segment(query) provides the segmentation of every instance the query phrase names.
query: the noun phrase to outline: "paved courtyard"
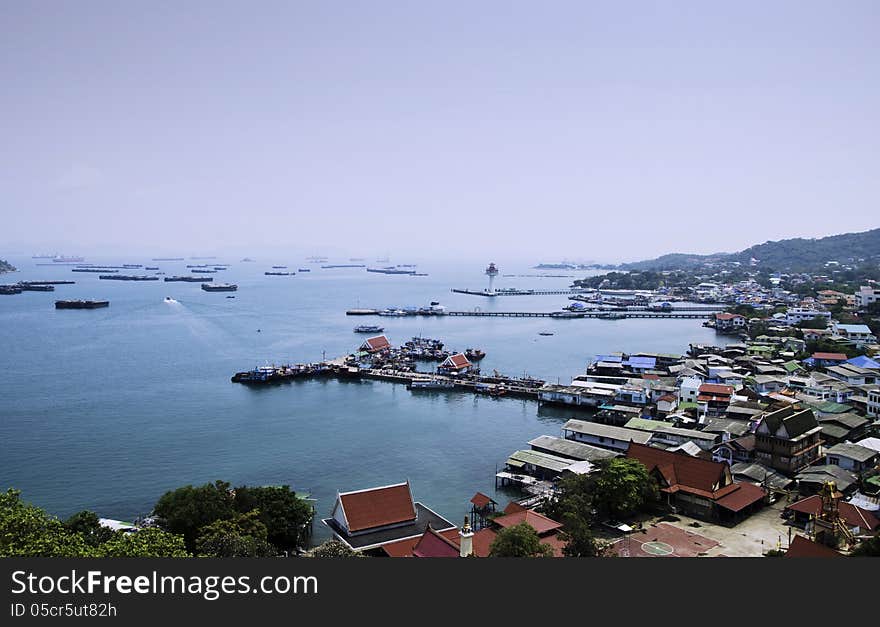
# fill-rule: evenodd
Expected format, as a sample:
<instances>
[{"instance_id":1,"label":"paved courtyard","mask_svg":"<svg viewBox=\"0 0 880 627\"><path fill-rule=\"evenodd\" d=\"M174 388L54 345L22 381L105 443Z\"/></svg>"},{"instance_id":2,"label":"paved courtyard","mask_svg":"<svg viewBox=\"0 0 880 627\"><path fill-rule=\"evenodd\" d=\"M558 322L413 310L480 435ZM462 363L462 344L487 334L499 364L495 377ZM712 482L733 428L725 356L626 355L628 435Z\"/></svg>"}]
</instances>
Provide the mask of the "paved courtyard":
<instances>
[{"instance_id":1,"label":"paved courtyard","mask_svg":"<svg viewBox=\"0 0 880 627\"><path fill-rule=\"evenodd\" d=\"M706 552L706 556L753 557L761 557L766 552L777 548L780 543L783 550L788 547L788 536L790 528L780 516L785 503L781 501L765 507L734 527L727 527L694 519L683 515L676 515L679 521L665 523L683 530L694 532L718 543ZM698 527L691 526L692 523L698 523ZM797 530L792 529L792 534Z\"/></svg>"}]
</instances>

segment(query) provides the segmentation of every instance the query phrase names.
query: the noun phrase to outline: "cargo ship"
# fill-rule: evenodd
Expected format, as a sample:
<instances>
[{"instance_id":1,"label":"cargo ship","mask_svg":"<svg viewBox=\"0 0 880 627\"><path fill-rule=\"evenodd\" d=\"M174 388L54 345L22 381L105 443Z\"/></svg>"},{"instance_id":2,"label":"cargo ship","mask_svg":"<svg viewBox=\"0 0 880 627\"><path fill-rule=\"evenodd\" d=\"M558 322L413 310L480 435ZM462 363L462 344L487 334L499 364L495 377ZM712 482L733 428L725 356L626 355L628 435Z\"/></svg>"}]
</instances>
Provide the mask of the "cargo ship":
<instances>
[{"instance_id":1,"label":"cargo ship","mask_svg":"<svg viewBox=\"0 0 880 627\"><path fill-rule=\"evenodd\" d=\"M266 271L264 274L268 276L290 276L296 273L286 272L278 272Z\"/></svg>"},{"instance_id":2,"label":"cargo ship","mask_svg":"<svg viewBox=\"0 0 880 627\"><path fill-rule=\"evenodd\" d=\"M77 300L60 300L55 302L56 309L92 309L105 307L109 307L109 301Z\"/></svg>"},{"instance_id":3,"label":"cargo ship","mask_svg":"<svg viewBox=\"0 0 880 627\"><path fill-rule=\"evenodd\" d=\"M159 280L157 276L133 275L105 274L99 275L99 279L106 280L131 281L157 281Z\"/></svg>"},{"instance_id":4,"label":"cargo ship","mask_svg":"<svg viewBox=\"0 0 880 627\"><path fill-rule=\"evenodd\" d=\"M85 261L83 257L75 257L57 256L52 259L53 262L62 263L76 263Z\"/></svg>"},{"instance_id":5,"label":"cargo ship","mask_svg":"<svg viewBox=\"0 0 880 627\"><path fill-rule=\"evenodd\" d=\"M73 272L96 273L115 273L119 270L111 269L96 268L90 267L85 267L81 268L77 267L70 270Z\"/></svg>"},{"instance_id":6,"label":"cargo ship","mask_svg":"<svg viewBox=\"0 0 880 627\"><path fill-rule=\"evenodd\" d=\"M403 275L411 275L415 274L415 270L406 270L394 267L385 267L383 268L367 268L366 270L367 272L388 274Z\"/></svg>"},{"instance_id":7,"label":"cargo ship","mask_svg":"<svg viewBox=\"0 0 880 627\"><path fill-rule=\"evenodd\" d=\"M201 285L201 289L208 292L228 292L237 291L238 287L236 284L232 284L220 283L211 285L211 284L204 283Z\"/></svg>"},{"instance_id":8,"label":"cargo ship","mask_svg":"<svg viewBox=\"0 0 880 627\"><path fill-rule=\"evenodd\" d=\"M210 274L215 273L218 271L211 269L192 269L191 272L194 273L201 273L206 274L204 273Z\"/></svg>"},{"instance_id":9,"label":"cargo ship","mask_svg":"<svg viewBox=\"0 0 880 627\"><path fill-rule=\"evenodd\" d=\"M163 280L166 282L196 282L200 283L204 282L213 281L213 277L182 276L173 276L169 277L165 276Z\"/></svg>"}]
</instances>

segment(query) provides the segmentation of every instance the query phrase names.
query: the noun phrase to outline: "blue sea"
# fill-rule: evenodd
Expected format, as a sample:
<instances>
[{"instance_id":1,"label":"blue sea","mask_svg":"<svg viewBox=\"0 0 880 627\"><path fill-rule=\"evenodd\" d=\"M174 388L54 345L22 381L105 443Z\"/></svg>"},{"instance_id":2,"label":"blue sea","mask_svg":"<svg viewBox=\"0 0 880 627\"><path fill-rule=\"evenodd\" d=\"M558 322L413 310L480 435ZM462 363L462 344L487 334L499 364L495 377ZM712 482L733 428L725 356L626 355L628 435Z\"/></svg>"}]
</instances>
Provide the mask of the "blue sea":
<instances>
[{"instance_id":1,"label":"blue sea","mask_svg":"<svg viewBox=\"0 0 880 627\"><path fill-rule=\"evenodd\" d=\"M571 411L539 408L536 402L456 393L409 392L403 385L380 382L308 381L257 389L229 382L232 373L268 363L320 361L352 352L364 338L352 332L356 324L380 324L394 344L418 335L443 339L450 348L481 347L487 354L481 369L566 383L582 372L594 354L615 351L685 352L689 343L719 343L723 340L698 320L589 320L451 317L409 318L349 317L344 312L354 307L424 306L435 300L452 310L554 311L568 304L566 296L512 296L493 299L451 293L450 287L485 288L483 267L421 262L417 268L425 277L375 274L356 268L328 269L296 259L263 259L243 264L238 257L151 263L149 259L87 258L88 263L157 265L167 275L190 274L185 264L231 264L228 270L205 276L240 285L234 299L200 290L198 283L108 281L43 260L11 258L20 271L0 276L0 284L26 280L76 280L49 293L32 292L0 297L0 487L22 489L24 498L63 518L85 508L109 518L130 519L149 513L156 500L168 489L222 479L237 485L288 485L312 495L320 517L328 516L337 492L410 480L415 498L456 523L462 519L476 490L494 495L494 474L510 453L540 434L557 435ZM495 287L564 289L572 278L499 275ZM110 308L94 310L55 310L55 299L109 299ZM287 277L263 275L278 263L312 270ZM502 274L535 275L537 270L501 264ZM318 520L312 537L316 543L330 536ZM496 499L504 505L511 495L500 493ZM152 271L119 270L132 275Z\"/></svg>"}]
</instances>

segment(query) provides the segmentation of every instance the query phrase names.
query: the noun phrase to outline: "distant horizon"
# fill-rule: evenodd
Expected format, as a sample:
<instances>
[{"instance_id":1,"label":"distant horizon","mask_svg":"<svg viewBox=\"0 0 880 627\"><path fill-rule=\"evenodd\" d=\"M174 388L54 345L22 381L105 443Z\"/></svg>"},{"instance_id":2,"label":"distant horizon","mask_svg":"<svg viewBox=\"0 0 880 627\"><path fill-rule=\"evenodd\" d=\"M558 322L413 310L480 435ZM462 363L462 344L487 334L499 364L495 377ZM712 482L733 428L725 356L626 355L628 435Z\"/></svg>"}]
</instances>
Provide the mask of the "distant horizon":
<instances>
[{"instance_id":1,"label":"distant horizon","mask_svg":"<svg viewBox=\"0 0 880 627\"><path fill-rule=\"evenodd\" d=\"M35 255L47 255L80 256L86 258L90 255L99 258L124 257L128 258L181 257L187 260L204 256L231 256L241 258L248 257L257 258L261 256L275 260L282 258L305 261L312 256L327 257L330 262L348 261L352 258L362 258L367 265L381 264L380 259L387 257L393 261L412 259L439 261L488 262L496 258L505 258L515 263L548 264L560 263L612 265L648 260L668 254L707 255L736 253L756 245L778 240L762 240L734 250L713 250L709 252L700 252L689 250L670 250L648 257L608 259L598 259L582 256L569 255L534 257L515 256L508 253L494 256L479 252L446 256L429 254L424 251L412 254L390 249L381 252L371 251L353 251L331 246L316 246L310 249L300 249L292 247L255 245L234 245L221 248L189 251L162 248L133 250L123 246L116 247L111 246L91 247L67 243L58 246L34 244L29 249L20 244L16 248L0 245L0 259L31 257ZM880 227L873 227L860 231L832 233L811 237L793 235L778 239L818 239L851 233L867 232Z\"/></svg>"}]
</instances>

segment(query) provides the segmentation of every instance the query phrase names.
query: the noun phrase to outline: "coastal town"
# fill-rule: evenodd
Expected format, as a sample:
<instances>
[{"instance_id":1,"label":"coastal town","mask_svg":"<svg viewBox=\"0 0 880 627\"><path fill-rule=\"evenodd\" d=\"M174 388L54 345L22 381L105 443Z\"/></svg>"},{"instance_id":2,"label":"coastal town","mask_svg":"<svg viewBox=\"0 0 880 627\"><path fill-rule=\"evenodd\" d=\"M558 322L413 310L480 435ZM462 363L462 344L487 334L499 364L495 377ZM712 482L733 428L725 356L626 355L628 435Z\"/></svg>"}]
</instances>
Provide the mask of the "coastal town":
<instances>
[{"instance_id":1,"label":"coastal town","mask_svg":"<svg viewBox=\"0 0 880 627\"><path fill-rule=\"evenodd\" d=\"M687 556L835 556L875 553L880 523L880 352L876 331L880 285L871 281L850 293L820 288L812 297L749 280L732 283L701 282L689 289L654 293L596 288L576 301L626 307L666 297L726 305L703 324L716 330L721 346L690 345L680 354L614 352L595 356L568 385L545 383L520 390L544 404L566 408L572 415L558 430L527 441L504 461L495 477L496 495L476 491L468 504L468 517L456 524L415 499L408 482L378 487L352 486L355 491L339 493L330 516L322 521L349 551L394 557L491 556L507 529L526 526L550 555ZM615 460L635 460L656 487L656 495L618 511L613 520L587 516L596 540L585 554L575 532L566 528L584 523L569 513L554 520L549 514L578 480L601 484L603 473L614 472ZM481 385L477 367L463 356L442 363L448 385L435 388L462 389ZM378 354L390 359L395 350L384 335L364 342L360 356ZM821 286L822 277L798 277ZM345 367L357 372L357 354ZM499 504L499 494L512 495L506 505ZM385 377L403 376L395 366Z\"/></svg>"}]
</instances>

